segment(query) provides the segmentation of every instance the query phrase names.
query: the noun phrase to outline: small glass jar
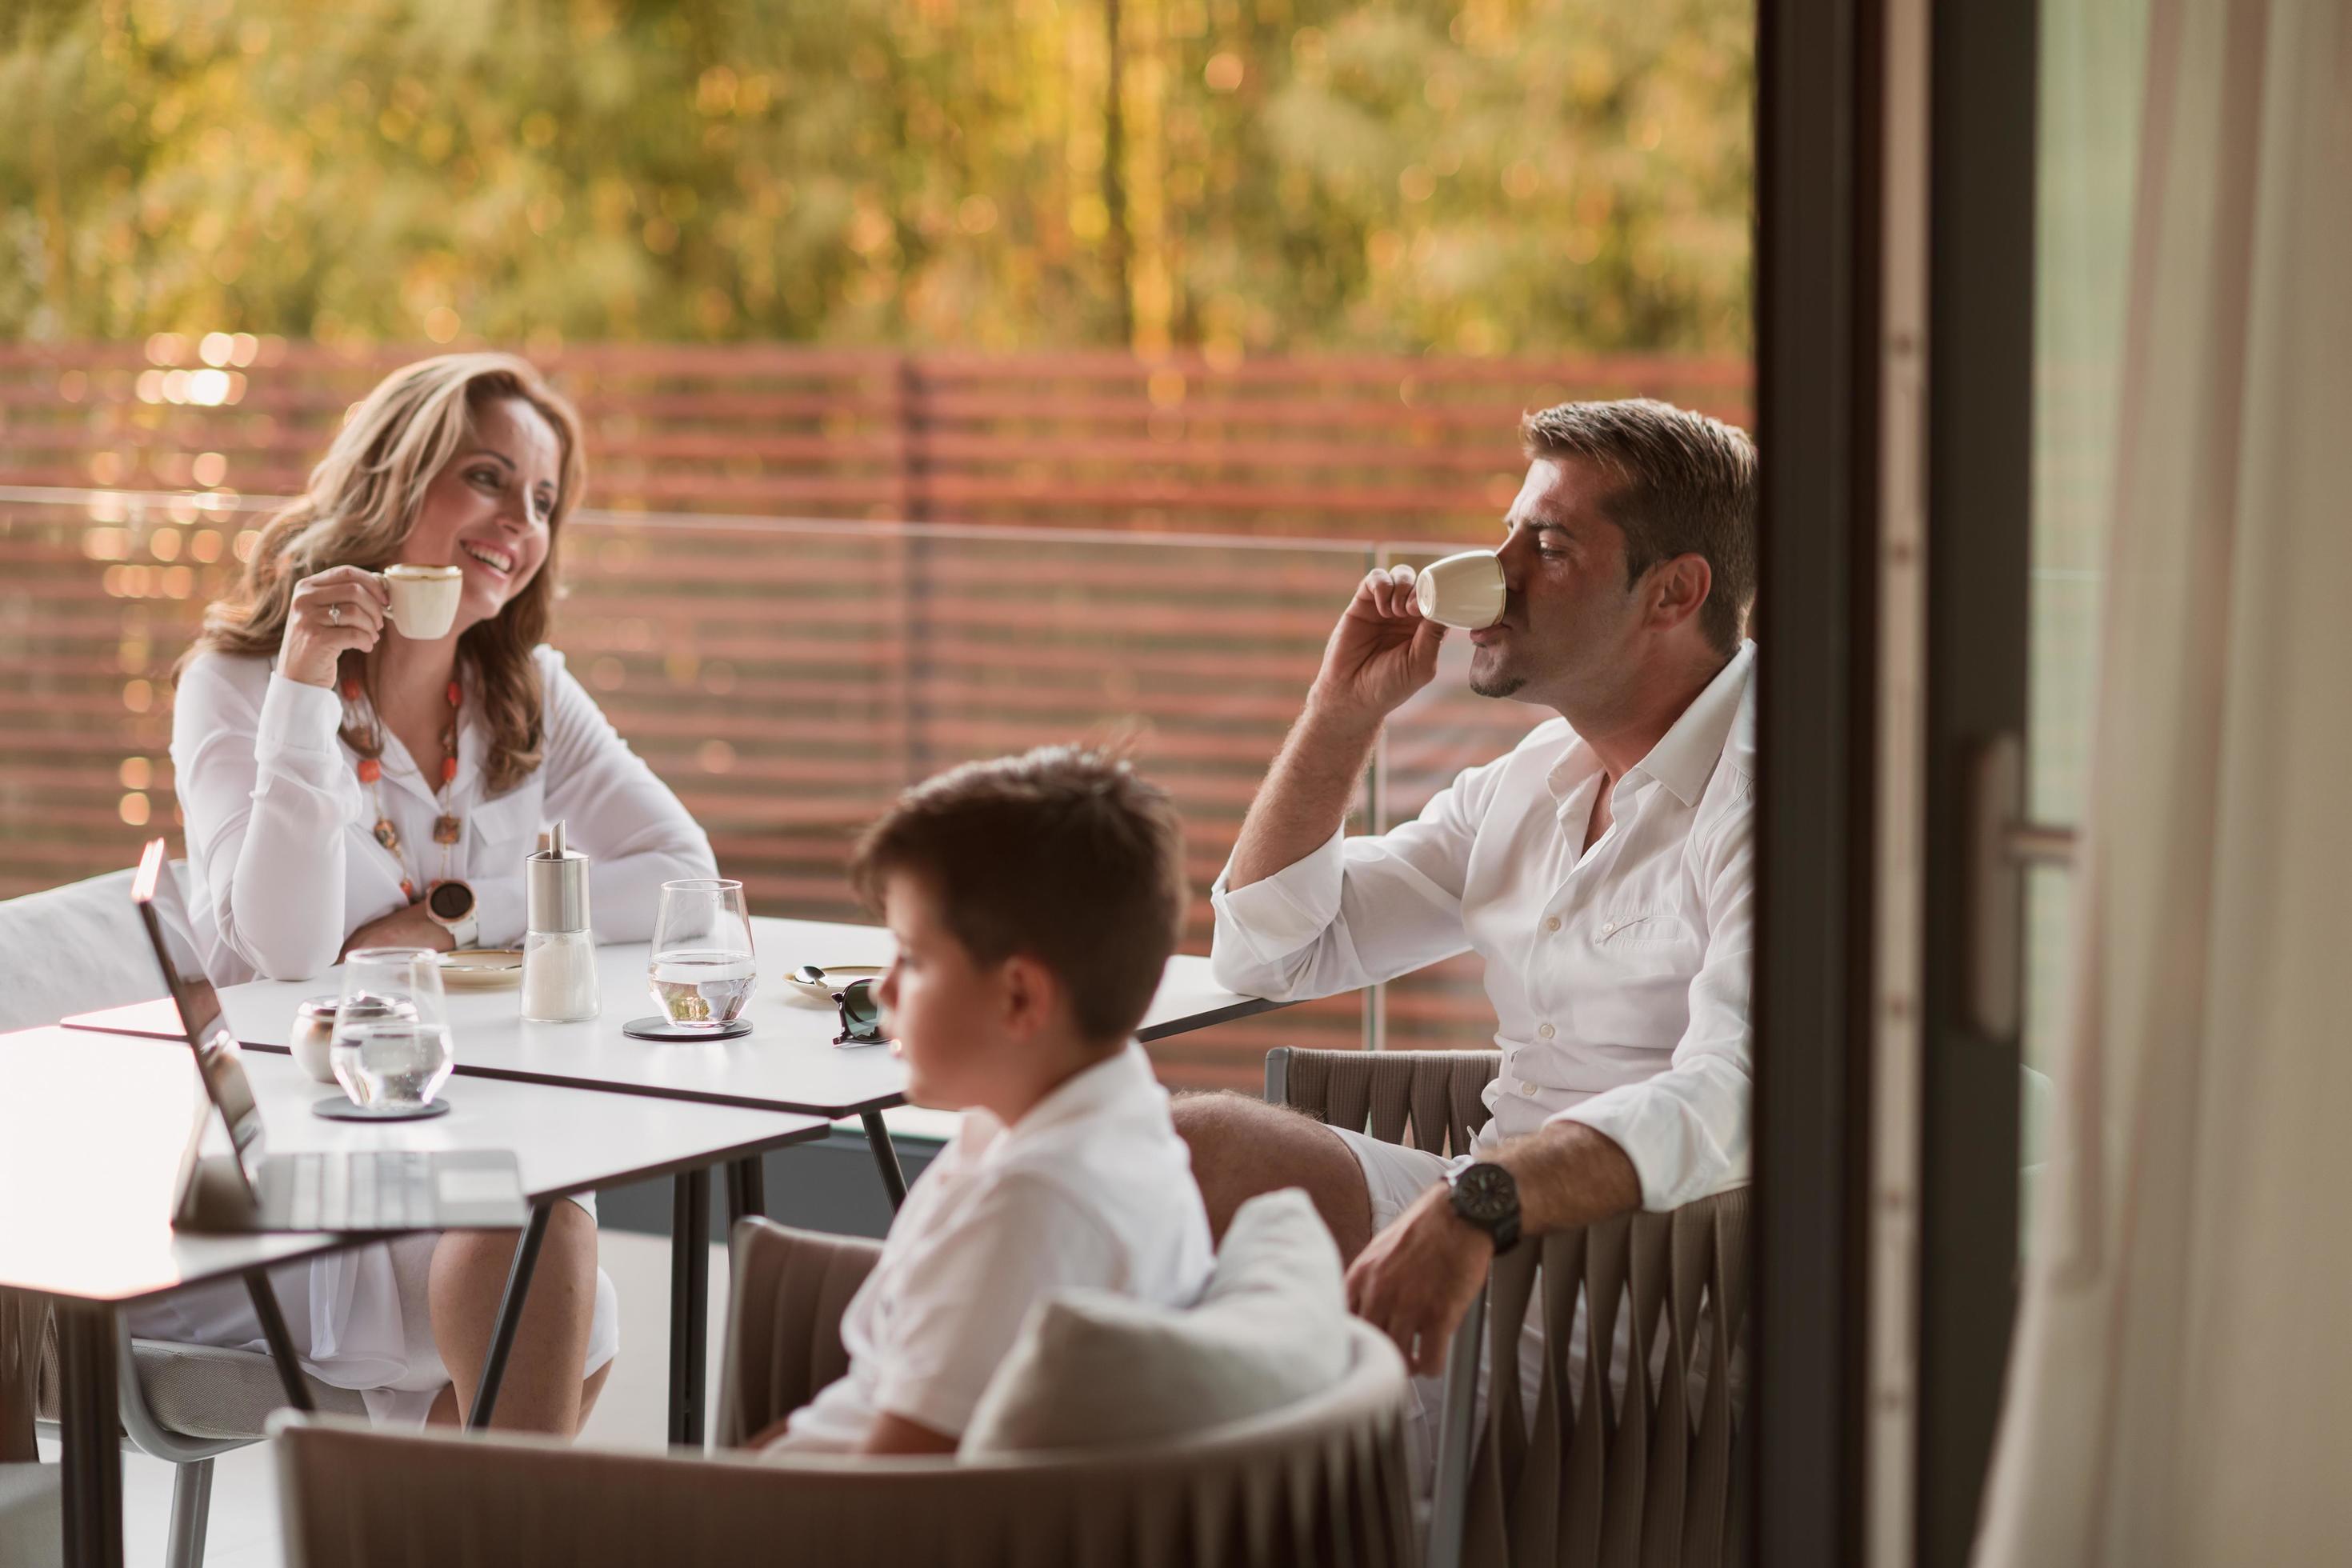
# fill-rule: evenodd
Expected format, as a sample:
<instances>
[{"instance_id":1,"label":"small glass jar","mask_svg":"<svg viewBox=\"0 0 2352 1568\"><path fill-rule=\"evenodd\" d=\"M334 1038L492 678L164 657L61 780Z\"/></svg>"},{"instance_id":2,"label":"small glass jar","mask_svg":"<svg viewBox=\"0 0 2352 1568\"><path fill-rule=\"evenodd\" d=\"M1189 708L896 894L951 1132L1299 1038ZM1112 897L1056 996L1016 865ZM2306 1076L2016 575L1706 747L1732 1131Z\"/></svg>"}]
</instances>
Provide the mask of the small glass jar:
<instances>
[{"instance_id":1,"label":"small glass jar","mask_svg":"<svg viewBox=\"0 0 2352 1568\"><path fill-rule=\"evenodd\" d=\"M331 1049L340 997L334 994L309 998L298 1005L288 1044L299 1067L313 1079L325 1083L339 1082L331 1064Z\"/></svg>"}]
</instances>

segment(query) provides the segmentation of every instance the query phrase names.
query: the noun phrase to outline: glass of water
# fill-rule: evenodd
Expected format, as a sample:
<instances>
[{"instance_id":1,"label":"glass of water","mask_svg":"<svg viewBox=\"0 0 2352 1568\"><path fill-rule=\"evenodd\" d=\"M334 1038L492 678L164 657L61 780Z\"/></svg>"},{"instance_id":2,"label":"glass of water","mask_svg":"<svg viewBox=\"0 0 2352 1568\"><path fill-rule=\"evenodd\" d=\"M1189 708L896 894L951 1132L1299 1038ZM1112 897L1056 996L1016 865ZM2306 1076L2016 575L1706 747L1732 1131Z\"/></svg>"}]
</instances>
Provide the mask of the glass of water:
<instances>
[{"instance_id":1,"label":"glass of water","mask_svg":"<svg viewBox=\"0 0 2352 1568\"><path fill-rule=\"evenodd\" d=\"M684 879L662 885L652 942L649 980L656 1001L673 1028L717 1031L736 1019L752 994L756 979L752 940L740 881L722 879Z\"/></svg>"},{"instance_id":2,"label":"glass of water","mask_svg":"<svg viewBox=\"0 0 2352 1568\"><path fill-rule=\"evenodd\" d=\"M346 958L330 1054L331 1069L354 1104L388 1109L418 1108L433 1102L453 1070L454 1054L437 952L428 949L378 948L355 951Z\"/></svg>"}]
</instances>

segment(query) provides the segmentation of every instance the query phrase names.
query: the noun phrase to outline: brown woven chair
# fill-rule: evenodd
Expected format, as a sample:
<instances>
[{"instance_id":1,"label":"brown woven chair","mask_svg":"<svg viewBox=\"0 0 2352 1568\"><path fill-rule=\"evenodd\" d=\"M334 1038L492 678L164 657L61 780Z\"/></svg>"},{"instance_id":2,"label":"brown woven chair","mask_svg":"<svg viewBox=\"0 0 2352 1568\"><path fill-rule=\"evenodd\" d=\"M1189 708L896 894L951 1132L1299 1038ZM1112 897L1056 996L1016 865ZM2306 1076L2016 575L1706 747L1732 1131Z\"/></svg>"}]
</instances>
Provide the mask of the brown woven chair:
<instances>
[{"instance_id":1,"label":"brown woven chair","mask_svg":"<svg viewBox=\"0 0 2352 1568\"><path fill-rule=\"evenodd\" d=\"M1498 1260L1449 1358L1426 1558L1432 1566L1573 1565L1577 1568L1659 1568L1741 1561L1743 1501L1731 1369L1748 1326L1747 1189L1716 1194L1667 1214L1639 1213L1546 1236ZM1444 1155L1465 1151L1487 1115L1479 1093L1499 1068L1498 1052L1359 1052L1277 1049L1268 1054L1265 1097L1339 1125ZM1479 1342L1495 1369L1516 1368L1521 1328L1530 1310L1542 1316L1547 1354L1535 1411L1527 1412L1517 1376L1493 1376L1486 1408L1473 1414ZM1580 1300L1587 1304L1582 1368L1571 1366L1572 1330ZM1625 1365L1613 1365L1619 1318L1628 1320ZM1704 1393L1693 1402L1688 1373L1702 1375Z\"/></svg>"},{"instance_id":2,"label":"brown woven chair","mask_svg":"<svg viewBox=\"0 0 2352 1568\"><path fill-rule=\"evenodd\" d=\"M1126 1563L1154 1568L1409 1568L1417 1560L1404 1478L1402 1363L1372 1330L1355 1324L1357 1356L1341 1384L1293 1408L1165 1445L956 1462L953 1458L757 1458L742 1453L649 1455L589 1450L546 1439L453 1433L400 1436L335 1418L281 1417L277 1425L286 1553L290 1568L457 1563L576 1568L808 1561L836 1568L937 1562L982 1568L1057 1568ZM733 1235L734 1278L719 1423L722 1441L738 1441L794 1406L846 1366L838 1334L839 1312L872 1265L877 1247L745 1219Z\"/></svg>"}]
</instances>

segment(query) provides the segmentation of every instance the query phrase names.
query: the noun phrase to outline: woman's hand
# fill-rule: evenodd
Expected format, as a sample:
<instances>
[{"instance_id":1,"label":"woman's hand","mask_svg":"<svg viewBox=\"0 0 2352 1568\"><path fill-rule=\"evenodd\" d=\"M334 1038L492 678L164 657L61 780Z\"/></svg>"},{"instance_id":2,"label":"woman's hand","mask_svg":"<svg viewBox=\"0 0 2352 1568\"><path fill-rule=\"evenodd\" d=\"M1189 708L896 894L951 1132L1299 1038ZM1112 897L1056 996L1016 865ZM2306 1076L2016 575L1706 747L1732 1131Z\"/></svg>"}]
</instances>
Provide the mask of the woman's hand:
<instances>
[{"instance_id":1,"label":"woman's hand","mask_svg":"<svg viewBox=\"0 0 2352 1568\"><path fill-rule=\"evenodd\" d=\"M390 595L378 574L355 566L339 566L299 581L292 596L278 668L289 679L331 690L335 685L338 661L344 650L371 650L381 637Z\"/></svg>"},{"instance_id":2,"label":"woman's hand","mask_svg":"<svg viewBox=\"0 0 2352 1568\"><path fill-rule=\"evenodd\" d=\"M453 933L430 917L421 900L368 922L351 934L338 958L338 963L358 949L374 947L426 948L446 952L455 948Z\"/></svg>"}]
</instances>

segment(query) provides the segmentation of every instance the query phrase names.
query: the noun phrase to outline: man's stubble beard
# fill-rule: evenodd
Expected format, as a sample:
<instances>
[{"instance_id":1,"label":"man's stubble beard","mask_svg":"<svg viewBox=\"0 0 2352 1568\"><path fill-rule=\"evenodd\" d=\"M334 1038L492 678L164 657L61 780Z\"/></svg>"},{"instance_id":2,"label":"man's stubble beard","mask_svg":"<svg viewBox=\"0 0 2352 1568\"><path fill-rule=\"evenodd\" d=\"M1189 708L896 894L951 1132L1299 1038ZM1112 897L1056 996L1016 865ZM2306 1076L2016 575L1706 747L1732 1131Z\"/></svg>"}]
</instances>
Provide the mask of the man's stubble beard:
<instances>
[{"instance_id":1,"label":"man's stubble beard","mask_svg":"<svg viewBox=\"0 0 2352 1568\"><path fill-rule=\"evenodd\" d=\"M1468 682L1468 688L1474 695L1489 699L1507 699L1516 695L1528 683L1523 676L1500 675L1483 680L1474 673Z\"/></svg>"},{"instance_id":2,"label":"man's stubble beard","mask_svg":"<svg viewBox=\"0 0 2352 1568\"><path fill-rule=\"evenodd\" d=\"M1472 694L1484 698L1499 700L1513 697L1528 683L1525 674L1514 673L1507 666L1481 674L1477 652L1474 652L1467 684Z\"/></svg>"}]
</instances>

